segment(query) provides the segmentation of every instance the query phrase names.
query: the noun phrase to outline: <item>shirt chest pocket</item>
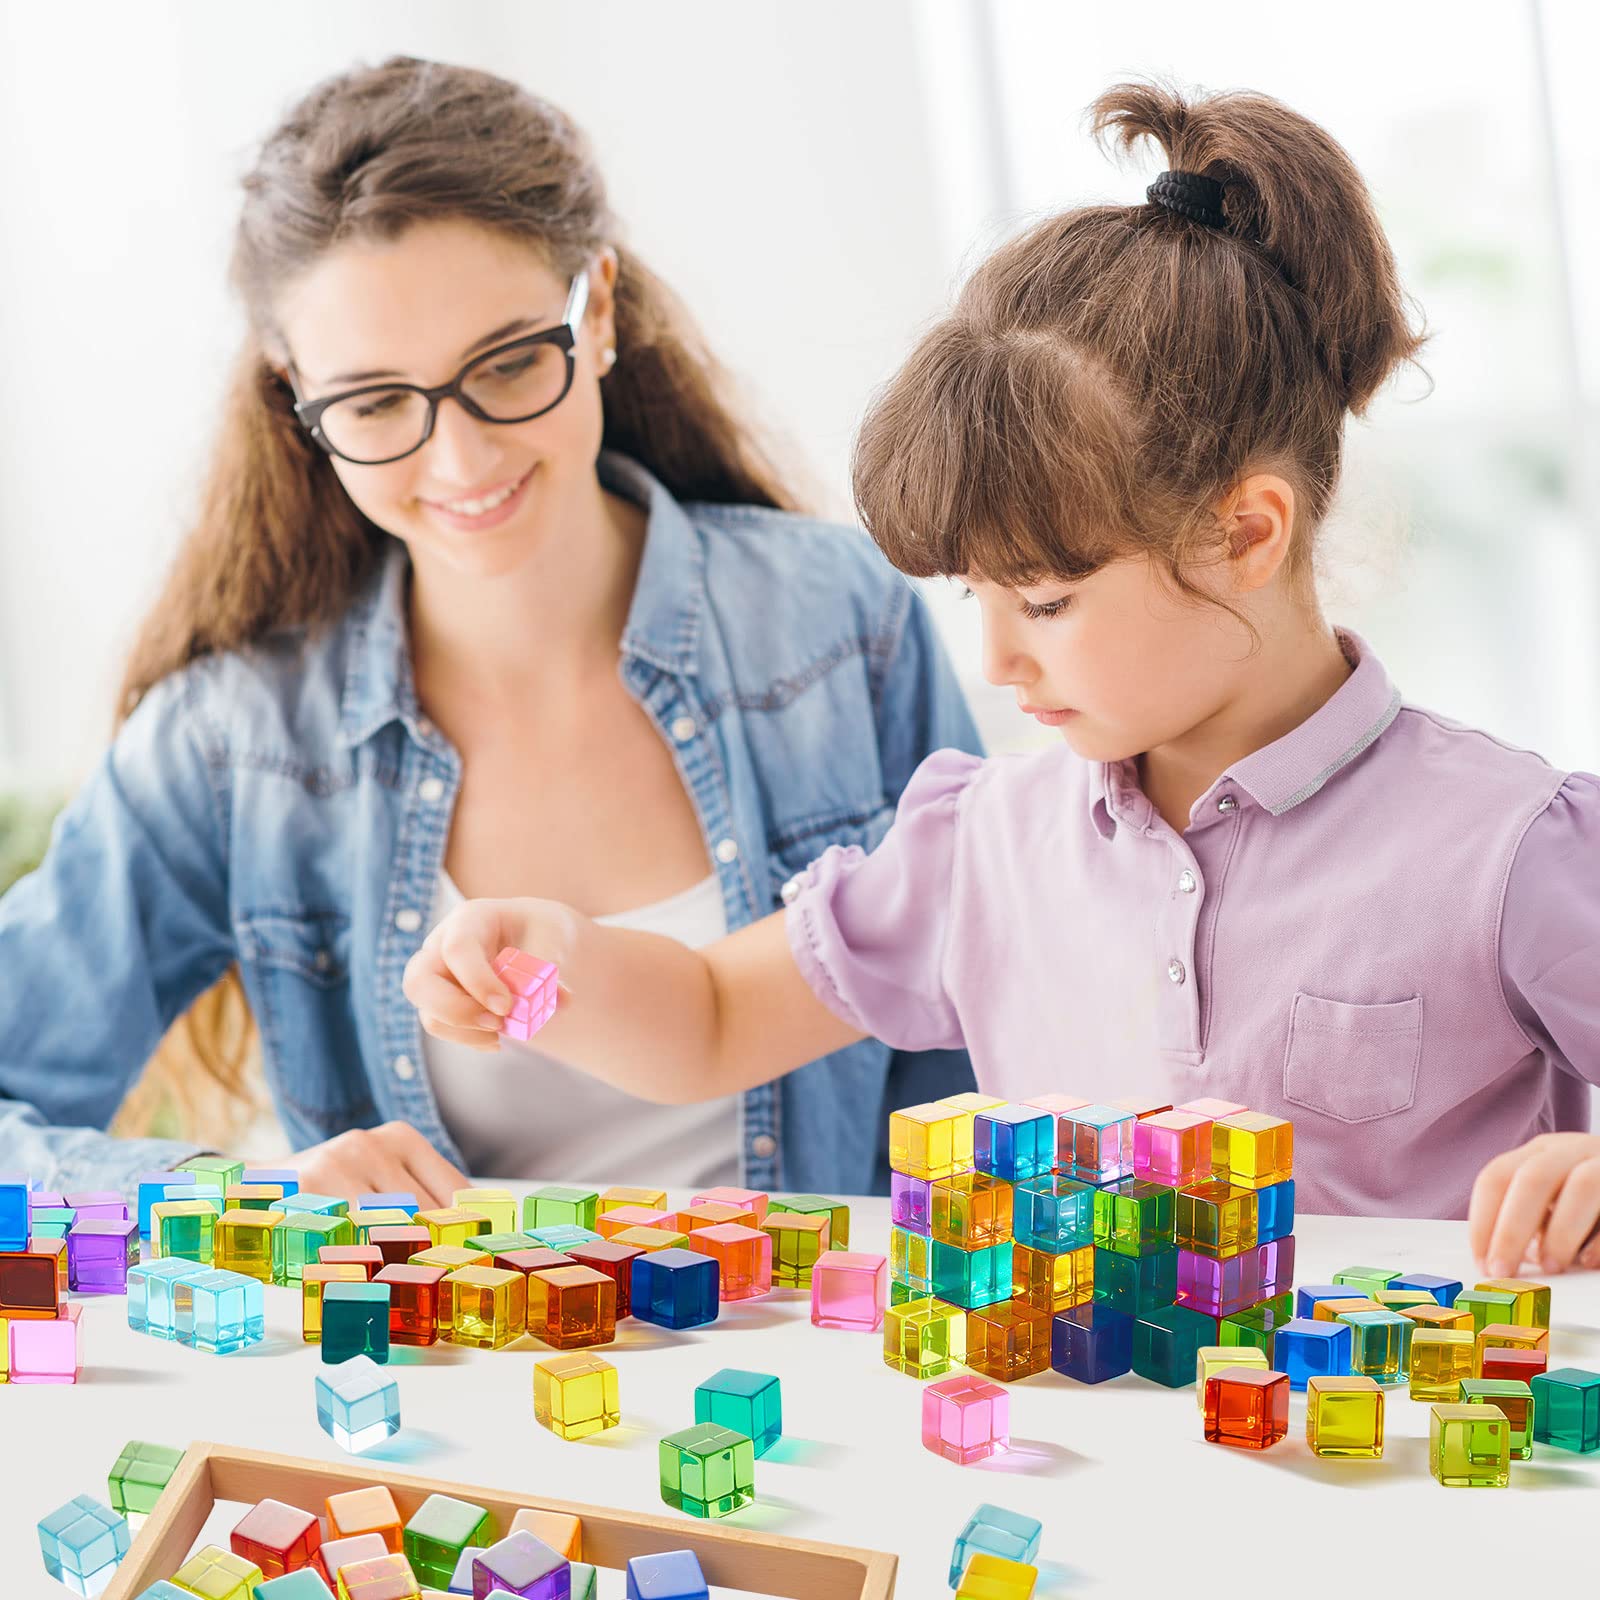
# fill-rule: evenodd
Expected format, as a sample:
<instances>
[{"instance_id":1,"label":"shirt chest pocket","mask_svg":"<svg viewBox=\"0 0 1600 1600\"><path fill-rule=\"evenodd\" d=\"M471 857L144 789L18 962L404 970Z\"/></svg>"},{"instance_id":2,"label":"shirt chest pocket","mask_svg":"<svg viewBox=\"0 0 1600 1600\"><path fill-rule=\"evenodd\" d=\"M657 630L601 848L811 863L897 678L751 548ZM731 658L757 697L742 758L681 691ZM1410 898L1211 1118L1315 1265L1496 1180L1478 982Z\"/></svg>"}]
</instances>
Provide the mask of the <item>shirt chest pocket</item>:
<instances>
[{"instance_id":1,"label":"shirt chest pocket","mask_svg":"<svg viewBox=\"0 0 1600 1600\"><path fill-rule=\"evenodd\" d=\"M1344 1122L1360 1122L1402 1113L1414 1103L1422 1048L1422 997L1384 1003L1360 1004L1329 999L1300 992L1293 999L1284 1071L1284 1099Z\"/></svg>"}]
</instances>

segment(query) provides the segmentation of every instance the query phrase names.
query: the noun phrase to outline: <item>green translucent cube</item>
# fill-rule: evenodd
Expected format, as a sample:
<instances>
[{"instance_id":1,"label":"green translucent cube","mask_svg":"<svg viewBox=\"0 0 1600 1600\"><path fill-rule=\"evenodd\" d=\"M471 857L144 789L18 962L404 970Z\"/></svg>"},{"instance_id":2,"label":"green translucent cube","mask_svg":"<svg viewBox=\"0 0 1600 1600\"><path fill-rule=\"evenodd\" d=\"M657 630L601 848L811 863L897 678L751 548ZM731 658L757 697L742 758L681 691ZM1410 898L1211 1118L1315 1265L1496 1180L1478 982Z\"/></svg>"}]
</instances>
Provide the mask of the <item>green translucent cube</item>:
<instances>
[{"instance_id":1,"label":"green translucent cube","mask_svg":"<svg viewBox=\"0 0 1600 1600\"><path fill-rule=\"evenodd\" d=\"M769 1200L769 1212L787 1212L808 1215L826 1215L830 1221L830 1249L847 1250L849 1242L850 1210L849 1204L818 1195L793 1195ZM1010 1212L1005 1212L1009 1231Z\"/></svg>"},{"instance_id":2,"label":"green translucent cube","mask_svg":"<svg viewBox=\"0 0 1600 1600\"><path fill-rule=\"evenodd\" d=\"M432 1493L422 1504L403 1528L401 1553L409 1560L417 1579L432 1588L449 1588L464 1549L470 1546L487 1547L492 1541L489 1513L482 1507L439 1493Z\"/></svg>"},{"instance_id":3,"label":"green translucent cube","mask_svg":"<svg viewBox=\"0 0 1600 1600\"><path fill-rule=\"evenodd\" d=\"M1353 1375L1366 1376L1385 1384L1407 1381L1409 1377L1411 1338L1417 1323L1397 1312L1379 1310L1343 1312L1336 1320L1350 1326L1352 1340L1351 1371Z\"/></svg>"},{"instance_id":4,"label":"green translucent cube","mask_svg":"<svg viewBox=\"0 0 1600 1600\"><path fill-rule=\"evenodd\" d=\"M1013 1244L1009 1241L978 1249L964 1250L936 1239L930 1245L933 1296L969 1310L1010 1298L1012 1293L1014 1257Z\"/></svg>"},{"instance_id":5,"label":"green translucent cube","mask_svg":"<svg viewBox=\"0 0 1600 1600\"><path fill-rule=\"evenodd\" d=\"M380 1363L385 1363L389 1360L391 1291L388 1283L360 1282L328 1282L323 1287L321 1352L324 1363L335 1364L363 1354Z\"/></svg>"},{"instance_id":6,"label":"green translucent cube","mask_svg":"<svg viewBox=\"0 0 1600 1600\"><path fill-rule=\"evenodd\" d=\"M927 1295L932 1288L931 1239L927 1236L899 1226L892 1226L890 1260L892 1281L904 1287L907 1292L902 1298L913 1298Z\"/></svg>"},{"instance_id":7,"label":"green translucent cube","mask_svg":"<svg viewBox=\"0 0 1600 1600\"><path fill-rule=\"evenodd\" d=\"M525 1196L522 1203L522 1223L524 1231L560 1225L574 1225L593 1230L596 1224L599 1198L597 1191L568 1186L546 1186Z\"/></svg>"},{"instance_id":8,"label":"green translucent cube","mask_svg":"<svg viewBox=\"0 0 1600 1600\"><path fill-rule=\"evenodd\" d=\"M1271 1300L1263 1301L1222 1319L1219 1325L1219 1344L1225 1346L1236 1345L1263 1350L1270 1364L1273 1358L1275 1331L1293 1318L1293 1296L1287 1292Z\"/></svg>"},{"instance_id":9,"label":"green translucent cube","mask_svg":"<svg viewBox=\"0 0 1600 1600\"><path fill-rule=\"evenodd\" d=\"M752 1503L754 1499L754 1451L750 1438L712 1422L695 1425L663 1438L659 1447L661 1495L667 1505L700 1518L723 1517Z\"/></svg>"},{"instance_id":10,"label":"green translucent cube","mask_svg":"<svg viewBox=\"0 0 1600 1600\"><path fill-rule=\"evenodd\" d=\"M469 1236L463 1243L463 1248L479 1252L491 1257L504 1252L540 1248L539 1241L532 1235L524 1231L491 1233Z\"/></svg>"},{"instance_id":11,"label":"green translucent cube","mask_svg":"<svg viewBox=\"0 0 1600 1600\"><path fill-rule=\"evenodd\" d=\"M1478 1291L1500 1291L1512 1294L1515 1301L1515 1309L1512 1321L1517 1326L1550 1327L1551 1290L1548 1284L1528 1280L1510 1279L1494 1279L1481 1282L1475 1286Z\"/></svg>"},{"instance_id":12,"label":"green translucent cube","mask_svg":"<svg viewBox=\"0 0 1600 1600\"><path fill-rule=\"evenodd\" d=\"M1175 1188L1134 1177L1097 1188L1093 1197L1093 1229L1096 1248L1126 1256L1145 1256L1172 1249L1175 1244Z\"/></svg>"},{"instance_id":13,"label":"green translucent cube","mask_svg":"<svg viewBox=\"0 0 1600 1600\"><path fill-rule=\"evenodd\" d=\"M1507 1418L1510 1429L1510 1455L1513 1460L1531 1460L1534 1435L1535 1403L1531 1386L1522 1380L1469 1378L1463 1380L1460 1387L1460 1404L1488 1404L1497 1407Z\"/></svg>"},{"instance_id":14,"label":"green translucent cube","mask_svg":"<svg viewBox=\"0 0 1600 1600\"><path fill-rule=\"evenodd\" d=\"M1402 1276L1400 1270L1365 1266L1354 1266L1335 1273L1331 1282L1336 1284L1349 1285L1363 1296L1373 1299L1379 1291L1386 1290L1391 1283Z\"/></svg>"},{"instance_id":15,"label":"green translucent cube","mask_svg":"<svg viewBox=\"0 0 1600 1600\"><path fill-rule=\"evenodd\" d=\"M1600 1373L1571 1367L1556 1369L1532 1376L1530 1385L1534 1398L1534 1436L1537 1441L1571 1451L1587 1453L1600 1449Z\"/></svg>"},{"instance_id":16,"label":"green translucent cube","mask_svg":"<svg viewBox=\"0 0 1600 1600\"><path fill-rule=\"evenodd\" d=\"M1178 1191L1175 1198L1175 1240L1178 1245L1193 1252L1223 1258L1233 1256L1257 1244L1259 1221L1259 1195L1257 1190L1231 1184L1223 1178L1188 1186Z\"/></svg>"},{"instance_id":17,"label":"green translucent cube","mask_svg":"<svg viewBox=\"0 0 1600 1600\"><path fill-rule=\"evenodd\" d=\"M121 1514L149 1514L183 1458L183 1450L142 1441L130 1441L122 1450L108 1475L108 1488L111 1508Z\"/></svg>"},{"instance_id":18,"label":"green translucent cube","mask_svg":"<svg viewBox=\"0 0 1600 1600\"><path fill-rule=\"evenodd\" d=\"M1169 1248L1140 1255L1131 1255L1096 1247L1093 1256L1093 1299L1132 1317L1174 1303L1177 1289L1177 1249Z\"/></svg>"},{"instance_id":19,"label":"green translucent cube","mask_svg":"<svg viewBox=\"0 0 1600 1600\"><path fill-rule=\"evenodd\" d=\"M208 1265L213 1263L215 1225L219 1214L209 1203L197 1200L156 1202L151 1208L152 1259L174 1257Z\"/></svg>"},{"instance_id":20,"label":"green translucent cube","mask_svg":"<svg viewBox=\"0 0 1600 1600\"><path fill-rule=\"evenodd\" d=\"M941 1377L966 1357L966 1321L963 1309L926 1296L887 1308L884 1320L884 1362L896 1370L920 1379Z\"/></svg>"},{"instance_id":21,"label":"green translucent cube","mask_svg":"<svg viewBox=\"0 0 1600 1600\"><path fill-rule=\"evenodd\" d=\"M1516 1294L1507 1291L1476 1289L1462 1291L1457 1295L1452 1308L1458 1312L1470 1311L1473 1317L1473 1331L1475 1335L1491 1323L1510 1324L1514 1322L1518 1298Z\"/></svg>"},{"instance_id":22,"label":"green translucent cube","mask_svg":"<svg viewBox=\"0 0 1600 1600\"><path fill-rule=\"evenodd\" d=\"M347 1216L324 1214L312 1211L285 1212L277 1230L281 1253L281 1274L275 1274L275 1281L293 1283L301 1282L304 1267L318 1262L320 1249L324 1246L352 1245L356 1243L354 1225Z\"/></svg>"},{"instance_id":23,"label":"green translucent cube","mask_svg":"<svg viewBox=\"0 0 1600 1600\"><path fill-rule=\"evenodd\" d=\"M229 1188L242 1183L245 1169L244 1163L220 1156L200 1156L179 1164L174 1170L194 1172L200 1180L214 1184L220 1194L225 1194Z\"/></svg>"},{"instance_id":24,"label":"green translucent cube","mask_svg":"<svg viewBox=\"0 0 1600 1600\"><path fill-rule=\"evenodd\" d=\"M1454 1487L1507 1487L1510 1480L1510 1425L1505 1414L1492 1404L1434 1404L1430 1424L1429 1468L1442 1485Z\"/></svg>"},{"instance_id":25,"label":"green translucent cube","mask_svg":"<svg viewBox=\"0 0 1600 1600\"><path fill-rule=\"evenodd\" d=\"M889 1306L901 1306L912 1300L927 1297L927 1287L917 1288L898 1278L891 1276L889 1287Z\"/></svg>"},{"instance_id":26,"label":"green translucent cube","mask_svg":"<svg viewBox=\"0 0 1600 1600\"><path fill-rule=\"evenodd\" d=\"M1199 1349L1218 1344L1217 1320L1185 1306L1172 1305L1153 1309L1141 1315L1134 1323L1132 1334L1132 1369L1141 1376L1169 1387L1179 1387L1194 1384Z\"/></svg>"}]
</instances>

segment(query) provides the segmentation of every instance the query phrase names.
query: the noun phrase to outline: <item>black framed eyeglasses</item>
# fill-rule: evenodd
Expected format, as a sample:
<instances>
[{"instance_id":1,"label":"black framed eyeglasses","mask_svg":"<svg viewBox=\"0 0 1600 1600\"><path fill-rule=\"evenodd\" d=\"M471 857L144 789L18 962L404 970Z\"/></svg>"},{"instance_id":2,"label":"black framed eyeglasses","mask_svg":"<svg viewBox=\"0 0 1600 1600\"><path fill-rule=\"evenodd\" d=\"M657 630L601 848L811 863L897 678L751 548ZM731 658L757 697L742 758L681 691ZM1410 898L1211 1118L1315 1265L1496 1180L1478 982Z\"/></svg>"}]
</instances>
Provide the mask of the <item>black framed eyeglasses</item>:
<instances>
[{"instance_id":1,"label":"black framed eyeglasses","mask_svg":"<svg viewBox=\"0 0 1600 1600\"><path fill-rule=\"evenodd\" d=\"M471 416L488 423L509 424L529 421L557 407L570 391L575 373L575 344L588 299L588 271L580 270L572 280L562 321L556 326L502 344L472 358L450 382L431 388L405 383L376 384L309 401L302 399L291 369L295 417L324 451L354 464L377 465L399 460L421 448L434 432L439 404L451 397Z\"/></svg>"}]
</instances>

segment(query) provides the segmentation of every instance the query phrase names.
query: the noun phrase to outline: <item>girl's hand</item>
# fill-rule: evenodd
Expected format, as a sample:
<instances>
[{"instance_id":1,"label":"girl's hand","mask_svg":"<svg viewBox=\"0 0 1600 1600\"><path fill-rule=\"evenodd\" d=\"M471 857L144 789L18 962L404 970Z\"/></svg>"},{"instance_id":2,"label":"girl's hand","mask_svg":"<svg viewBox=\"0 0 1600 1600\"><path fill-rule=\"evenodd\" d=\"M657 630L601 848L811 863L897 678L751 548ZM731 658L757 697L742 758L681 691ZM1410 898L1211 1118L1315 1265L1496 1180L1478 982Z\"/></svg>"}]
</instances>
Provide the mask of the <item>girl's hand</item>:
<instances>
[{"instance_id":1,"label":"girl's hand","mask_svg":"<svg viewBox=\"0 0 1600 1600\"><path fill-rule=\"evenodd\" d=\"M1568 1132L1543 1134L1487 1163L1474 1182L1469 1209L1469 1238L1476 1261L1493 1277L1515 1277L1525 1258L1546 1274L1559 1273L1574 1265L1585 1268L1600 1266L1600 1136Z\"/></svg>"},{"instance_id":2,"label":"girl's hand","mask_svg":"<svg viewBox=\"0 0 1600 1600\"><path fill-rule=\"evenodd\" d=\"M558 902L533 899L485 900L470 900L447 915L433 930L407 965L403 981L404 993L418 1011L423 1027L435 1037L487 1051L499 1049L501 1020L511 1009L513 994L493 971L492 961L506 946L515 946L533 956L563 966L574 947L580 915Z\"/></svg>"},{"instance_id":3,"label":"girl's hand","mask_svg":"<svg viewBox=\"0 0 1600 1600\"><path fill-rule=\"evenodd\" d=\"M332 1195L349 1199L366 1192L414 1192L422 1210L450 1206L455 1191L469 1186L472 1181L439 1155L423 1136L407 1123L391 1122L372 1129L352 1129L302 1152L258 1165L291 1168L298 1172L302 1189L309 1193Z\"/></svg>"}]
</instances>

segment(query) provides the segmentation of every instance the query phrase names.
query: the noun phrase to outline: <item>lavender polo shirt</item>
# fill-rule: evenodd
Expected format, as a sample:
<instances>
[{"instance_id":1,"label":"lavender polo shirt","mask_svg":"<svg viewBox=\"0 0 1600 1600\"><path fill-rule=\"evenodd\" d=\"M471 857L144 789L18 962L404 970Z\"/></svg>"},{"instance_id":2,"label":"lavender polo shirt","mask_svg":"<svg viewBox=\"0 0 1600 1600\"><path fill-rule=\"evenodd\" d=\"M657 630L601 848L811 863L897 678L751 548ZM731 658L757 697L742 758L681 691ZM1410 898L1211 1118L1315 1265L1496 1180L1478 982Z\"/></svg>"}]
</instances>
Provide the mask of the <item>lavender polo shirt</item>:
<instances>
[{"instance_id":1,"label":"lavender polo shirt","mask_svg":"<svg viewBox=\"0 0 1600 1600\"><path fill-rule=\"evenodd\" d=\"M1474 1176L1489 1158L1544 1131L1589 1127L1589 1082L1600 1077L1600 778L1559 772L1538 757L1403 701L1379 660L1355 634L1339 633L1355 671L1323 707L1287 735L1233 764L1194 804L1181 836L1160 818L1138 784L1135 762L1090 763L1063 746L989 761L947 750L926 758L902 796L892 828L874 852L832 847L786 888L788 943L818 998L844 1020L900 1050L966 1046L982 1090L1015 1099L1050 1090L1095 1099L1225 1097L1295 1121L1298 1205L1320 1213L1464 1217Z\"/></svg>"}]
</instances>

